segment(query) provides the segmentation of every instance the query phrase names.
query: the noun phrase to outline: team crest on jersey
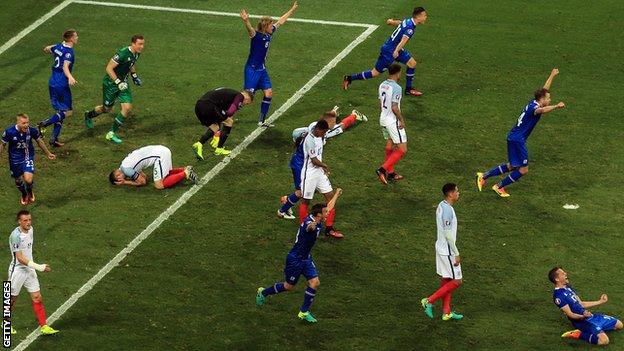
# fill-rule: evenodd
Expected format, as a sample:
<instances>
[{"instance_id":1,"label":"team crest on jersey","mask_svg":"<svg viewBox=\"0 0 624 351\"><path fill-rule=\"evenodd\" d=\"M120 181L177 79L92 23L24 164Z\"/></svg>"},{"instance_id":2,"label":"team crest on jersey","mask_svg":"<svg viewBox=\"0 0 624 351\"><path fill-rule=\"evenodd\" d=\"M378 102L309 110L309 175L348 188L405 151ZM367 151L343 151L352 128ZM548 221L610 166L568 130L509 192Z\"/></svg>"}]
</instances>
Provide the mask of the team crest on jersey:
<instances>
[{"instance_id":1,"label":"team crest on jersey","mask_svg":"<svg viewBox=\"0 0 624 351\"><path fill-rule=\"evenodd\" d=\"M560 305L561 304L561 300L559 298L555 298L555 304Z\"/></svg>"},{"instance_id":2,"label":"team crest on jersey","mask_svg":"<svg viewBox=\"0 0 624 351\"><path fill-rule=\"evenodd\" d=\"M71 54L70 53L66 53L65 56L67 59L71 58Z\"/></svg>"},{"instance_id":3,"label":"team crest on jersey","mask_svg":"<svg viewBox=\"0 0 624 351\"><path fill-rule=\"evenodd\" d=\"M445 226L450 226L451 224L452 223L448 220L445 221Z\"/></svg>"}]
</instances>

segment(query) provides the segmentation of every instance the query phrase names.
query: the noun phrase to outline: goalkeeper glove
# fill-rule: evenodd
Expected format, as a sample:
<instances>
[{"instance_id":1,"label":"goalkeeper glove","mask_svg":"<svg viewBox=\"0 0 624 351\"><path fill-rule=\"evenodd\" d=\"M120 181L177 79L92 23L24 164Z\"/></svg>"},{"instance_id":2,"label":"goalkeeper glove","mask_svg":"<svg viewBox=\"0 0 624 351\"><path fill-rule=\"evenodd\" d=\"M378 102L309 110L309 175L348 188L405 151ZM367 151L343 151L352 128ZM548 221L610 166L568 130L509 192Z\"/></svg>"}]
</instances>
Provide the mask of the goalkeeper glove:
<instances>
[{"instance_id":1,"label":"goalkeeper glove","mask_svg":"<svg viewBox=\"0 0 624 351\"><path fill-rule=\"evenodd\" d=\"M122 82L118 77L114 82L117 86L120 91L123 91L127 89L128 88L128 84L126 82Z\"/></svg>"},{"instance_id":2,"label":"goalkeeper glove","mask_svg":"<svg viewBox=\"0 0 624 351\"><path fill-rule=\"evenodd\" d=\"M133 81L136 86L140 86L142 85L142 81L136 73L132 73L131 76Z\"/></svg>"}]
</instances>

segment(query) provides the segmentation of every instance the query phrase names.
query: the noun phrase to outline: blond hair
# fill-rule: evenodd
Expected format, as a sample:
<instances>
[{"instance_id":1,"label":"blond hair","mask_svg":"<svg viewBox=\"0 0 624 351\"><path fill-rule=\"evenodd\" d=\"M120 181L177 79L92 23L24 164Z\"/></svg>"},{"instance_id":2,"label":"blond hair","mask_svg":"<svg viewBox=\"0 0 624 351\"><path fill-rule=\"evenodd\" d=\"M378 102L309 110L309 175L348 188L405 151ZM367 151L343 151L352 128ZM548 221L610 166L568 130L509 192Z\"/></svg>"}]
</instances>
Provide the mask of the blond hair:
<instances>
[{"instance_id":1,"label":"blond hair","mask_svg":"<svg viewBox=\"0 0 624 351\"><path fill-rule=\"evenodd\" d=\"M257 25L257 31L261 32L265 32L265 28L273 24L273 20L271 17L267 16L263 16L260 20Z\"/></svg>"}]
</instances>

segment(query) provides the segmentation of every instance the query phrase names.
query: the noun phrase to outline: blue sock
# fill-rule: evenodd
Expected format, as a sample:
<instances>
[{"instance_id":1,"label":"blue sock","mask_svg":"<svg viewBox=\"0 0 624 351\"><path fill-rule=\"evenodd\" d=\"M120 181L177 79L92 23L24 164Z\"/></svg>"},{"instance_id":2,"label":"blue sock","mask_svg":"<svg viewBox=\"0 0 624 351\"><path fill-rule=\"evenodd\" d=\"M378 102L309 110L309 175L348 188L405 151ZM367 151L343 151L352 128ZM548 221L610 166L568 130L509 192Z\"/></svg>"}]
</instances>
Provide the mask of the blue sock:
<instances>
[{"instance_id":1,"label":"blue sock","mask_svg":"<svg viewBox=\"0 0 624 351\"><path fill-rule=\"evenodd\" d=\"M53 131L51 137L51 142L56 142L61 131L62 126L62 122L58 122L54 124L54 126Z\"/></svg>"},{"instance_id":2,"label":"blue sock","mask_svg":"<svg viewBox=\"0 0 624 351\"><path fill-rule=\"evenodd\" d=\"M260 113L259 118L259 122L264 123L265 120L269 110L272 98L270 97L264 97L262 101Z\"/></svg>"},{"instance_id":3,"label":"blue sock","mask_svg":"<svg viewBox=\"0 0 624 351\"><path fill-rule=\"evenodd\" d=\"M351 75L350 78L351 81L358 80L364 80L369 79L373 77L371 69L363 72Z\"/></svg>"},{"instance_id":4,"label":"blue sock","mask_svg":"<svg viewBox=\"0 0 624 351\"><path fill-rule=\"evenodd\" d=\"M580 336L580 339L590 343L593 344L598 344L598 334L590 333L586 332L582 332Z\"/></svg>"},{"instance_id":5,"label":"blue sock","mask_svg":"<svg viewBox=\"0 0 624 351\"><path fill-rule=\"evenodd\" d=\"M493 176L497 176L510 171L506 163L504 163L500 165L495 167L483 174L483 179L486 179Z\"/></svg>"},{"instance_id":6,"label":"blue sock","mask_svg":"<svg viewBox=\"0 0 624 351\"><path fill-rule=\"evenodd\" d=\"M286 290L283 283L279 282L280 283L277 283L272 286L266 288L262 291L262 295L266 297L274 294L280 293Z\"/></svg>"},{"instance_id":7,"label":"blue sock","mask_svg":"<svg viewBox=\"0 0 624 351\"><path fill-rule=\"evenodd\" d=\"M519 170L515 170L506 177L498 184L499 188L503 188L514 182L518 181L521 176L522 178L522 172L521 174Z\"/></svg>"},{"instance_id":8,"label":"blue sock","mask_svg":"<svg viewBox=\"0 0 624 351\"><path fill-rule=\"evenodd\" d=\"M406 71L406 91L408 91L412 89L412 83L414 78L415 68L410 68L408 67Z\"/></svg>"},{"instance_id":9,"label":"blue sock","mask_svg":"<svg viewBox=\"0 0 624 351\"><path fill-rule=\"evenodd\" d=\"M307 287L304 296L304 302L300 310L302 312L308 312L313 301L317 290L310 287Z\"/></svg>"},{"instance_id":10,"label":"blue sock","mask_svg":"<svg viewBox=\"0 0 624 351\"><path fill-rule=\"evenodd\" d=\"M285 204L280 208L280 212L285 213L291 208L298 202L299 198L294 192L287 197L287 200Z\"/></svg>"},{"instance_id":11,"label":"blue sock","mask_svg":"<svg viewBox=\"0 0 624 351\"><path fill-rule=\"evenodd\" d=\"M65 116L65 112L64 111L60 111L52 115L47 119L42 122L43 126L46 127L50 125L58 122L63 120Z\"/></svg>"}]
</instances>

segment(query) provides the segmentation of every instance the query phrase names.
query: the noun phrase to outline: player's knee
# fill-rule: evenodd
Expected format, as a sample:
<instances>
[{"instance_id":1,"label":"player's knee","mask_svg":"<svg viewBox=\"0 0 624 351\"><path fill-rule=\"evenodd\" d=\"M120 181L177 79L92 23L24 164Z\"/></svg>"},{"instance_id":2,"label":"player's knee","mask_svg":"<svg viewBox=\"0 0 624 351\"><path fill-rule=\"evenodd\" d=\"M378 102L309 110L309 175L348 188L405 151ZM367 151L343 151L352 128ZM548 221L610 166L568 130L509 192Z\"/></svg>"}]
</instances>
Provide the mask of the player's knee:
<instances>
[{"instance_id":1,"label":"player's knee","mask_svg":"<svg viewBox=\"0 0 624 351\"><path fill-rule=\"evenodd\" d=\"M454 280L455 282L458 286L462 284L463 282L463 280L461 279L456 279Z\"/></svg>"},{"instance_id":2,"label":"player's knee","mask_svg":"<svg viewBox=\"0 0 624 351\"><path fill-rule=\"evenodd\" d=\"M302 196L301 190L297 190L293 193L299 198L303 197Z\"/></svg>"},{"instance_id":3,"label":"player's knee","mask_svg":"<svg viewBox=\"0 0 624 351\"><path fill-rule=\"evenodd\" d=\"M520 166L519 171L522 175L526 175L529 171L528 167L521 167Z\"/></svg>"},{"instance_id":4,"label":"player's knee","mask_svg":"<svg viewBox=\"0 0 624 351\"><path fill-rule=\"evenodd\" d=\"M285 282L284 284L284 288L288 291L292 291L293 290L295 286Z\"/></svg>"},{"instance_id":5,"label":"player's knee","mask_svg":"<svg viewBox=\"0 0 624 351\"><path fill-rule=\"evenodd\" d=\"M40 293L38 292L31 294L31 298L33 302L38 303L42 301L42 297Z\"/></svg>"},{"instance_id":6,"label":"player's knee","mask_svg":"<svg viewBox=\"0 0 624 351\"><path fill-rule=\"evenodd\" d=\"M609 339L606 333L602 332L598 335L598 345L606 345L609 343Z\"/></svg>"},{"instance_id":7,"label":"player's knee","mask_svg":"<svg viewBox=\"0 0 624 351\"><path fill-rule=\"evenodd\" d=\"M263 91L264 95L264 97L268 98L272 98L272 89L267 89Z\"/></svg>"},{"instance_id":8,"label":"player's knee","mask_svg":"<svg viewBox=\"0 0 624 351\"><path fill-rule=\"evenodd\" d=\"M73 115L73 111L71 110L67 110L69 111L65 111L65 117L71 117Z\"/></svg>"},{"instance_id":9,"label":"player's knee","mask_svg":"<svg viewBox=\"0 0 624 351\"><path fill-rule=\"evenodd\" d=\"M618 330L622 330L624 328L624 324L619 320L616 322L615 329Z\"/></svg>"},{"instance_id":10,"label":"player's knee","mask_svg":"<svg viewBox=\"0 0 624 351\"><path fill-rule=\"evenodd\" d=\"M372 77L377 77L380 73L381 72L377 71L374 67L371 71Z\"/></svg>"},{"instance_id":11,"label":"player's knee","mask_svg":"<svg viewBox=\"0 0 624 351\"><path fill-rule=\"evenodd\" d=\"M314 279L310 281L309 282L308 284L311 288L316 289L320 286L320 280L318 279Z\"/></svg>"},{"instance_id":12,"label":"player's knee","mask_svg":"<svg viewBox=\"0 0 624 351\"><path fill-rule=\"evenodd\" d=\"M165 188L162 181L155 181L154 183L154 187L159 190L165 189Z\"/></svg>"},{"instance_id":13,"label":"player's knee","mask_svg":"<svg viewBox=\"0 0 624 351\"><path fill-rule=\"evenodd\" d=\"M413 59L411 59L407 62L407 66L410 68L415 68L417 64L417 61L412 58Z\"/></svg>"}]
</instances>

